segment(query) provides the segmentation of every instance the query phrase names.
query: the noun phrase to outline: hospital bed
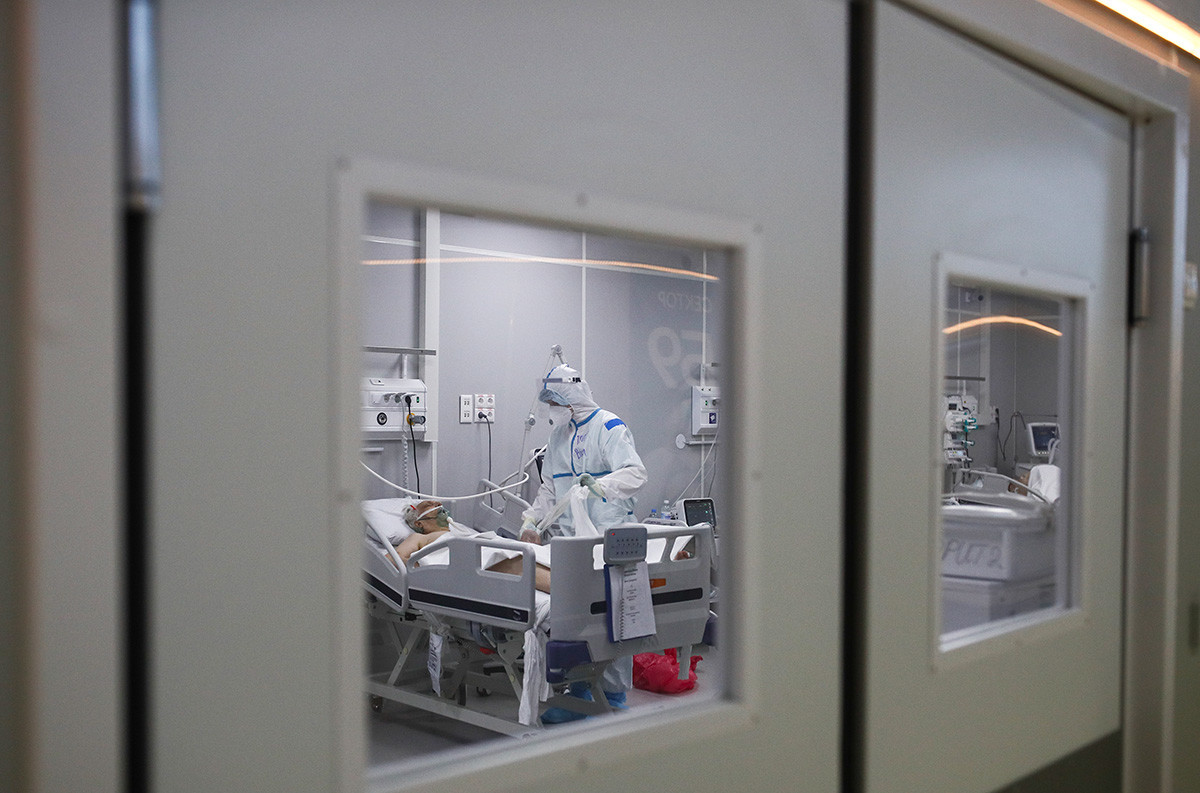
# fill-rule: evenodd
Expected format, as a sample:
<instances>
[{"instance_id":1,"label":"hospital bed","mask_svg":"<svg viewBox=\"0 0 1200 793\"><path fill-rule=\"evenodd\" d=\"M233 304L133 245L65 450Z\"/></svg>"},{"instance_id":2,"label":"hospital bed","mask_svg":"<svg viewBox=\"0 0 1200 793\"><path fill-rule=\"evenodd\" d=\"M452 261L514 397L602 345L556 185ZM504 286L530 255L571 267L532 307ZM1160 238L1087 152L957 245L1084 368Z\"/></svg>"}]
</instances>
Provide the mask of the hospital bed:
<instances>
[{"instance_id":1,"label":"hospital bed","mask_svg":"<svg viewBox=\"0 0 1200 793\"><path fill-rule=\"evenodd\" d=\"M610 711L598 680L613 659L675 646L683 659L715 641L715 621L708 607L712 540L709 526L648 526L646 559L655 627L653 635L621 641L610 640L610 608L603 557L605 537L556 537L550 542L552 577L550 596L534 589L534 547L496 536L451 537L421 549L404 565L383 550L381 531L369 521L363 564L368 613L377 620L396 655L390 670L367 675L366 689L377 708L387 699L505 734L523 736L537 732L543 709L565 705L578 712L598 714ZM488 555L497 551L523 557L521 576L485 570ZM564 695L569 684L585 684L593 694L592 703ZM673 558L686 546L687 558Z\"/></svg>"},{"instance_id":2,"label":"hospital bed","mask_svg":"<svg viewBox=\"0 0 1200 793\"><path fill-rule=\"evenodd\" d=\"M1028 484L989 472L969 471L977 484L956 487L942 503L942 553L943 633L949 633L996 620L1053 606L1056 594L1055 565L1058 551L1057 508L1061 471L1053 465L1038 465Z\"/></svg>"}]
</instances>

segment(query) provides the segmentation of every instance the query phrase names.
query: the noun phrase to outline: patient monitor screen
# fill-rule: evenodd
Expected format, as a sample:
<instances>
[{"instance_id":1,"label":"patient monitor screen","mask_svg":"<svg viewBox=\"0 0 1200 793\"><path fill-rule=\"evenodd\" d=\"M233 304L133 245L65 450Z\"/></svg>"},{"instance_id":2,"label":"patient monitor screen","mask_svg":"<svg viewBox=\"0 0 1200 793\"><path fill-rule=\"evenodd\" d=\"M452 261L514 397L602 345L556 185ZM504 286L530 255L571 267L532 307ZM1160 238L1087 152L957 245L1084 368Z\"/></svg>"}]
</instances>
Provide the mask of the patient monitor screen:
<instances>
[{"instance_id":1,"label":"patient monitor screen","mask_svg":"<svg viewBox=\"0 0 1200 793\"><path fill-rule=\"evenodd\" d=\"M541 734L551 722L606 718L616 711L673 707L679 698L634 685L632 653L621 654L606 668L576 670L577 687L540 669L554 701L542 700L541 685L520 685L541 660L523 657L525 628L512 625L533 615L542 632L554 621L556 641L599 641L590 656L612 652L609 625L591 609L618 582L634 606L655 608L665 594L695 613L695 637L649 649L699 642L717 602L711 590L711 567L692 558L650 560L649 578L635 570L578 584L597 587L573 599L540 588L544 579L561 592L556 565L572 557L545 553L556 540L650 519L651 514L682 502L687 524L713 523L726 491L724 438L714 420L697 428L693 409L694 393L716 394L729 367L725 349L727 289L734 258L732 250L589 229L411 207L374 197L366 199L365 228L354 232L361 249L360 454L363 510L376 548L383 536L400 550L369 571L367 681L372 763L390 763L472 743ZM453 542L460 537L536 538L542 545L529 557L502 547L477 553L466 568L457 566ZM720 692L720 660L707 651L697 668L696 692ZM524 560L535 560L538 570L523 591ZM679 532L682 527L656 519L650 531ZM405 580L399 580L396 557L410 555ZM654 580L653 602L632 597ZM654 630L677 630L674 612ZM698 582L675 585L677 575L698 577ZM560 633L564 623L578 629L578 638ZM605 691L605 703L589 699L595 690ZM462 607L448 615L434 606Z\"/></svg>"},{"instance_id":2,"label":"patient monitor screen","mask_svg":"<svg viewBox=\"0 0 1200 793\"><path fill-rule=\"evenodd\" d=\"M1028 424L1028 435L1030 454L1036 457L1045 458L1050 456L1052 442L1058 439L1059 429L1057 423L1036 422Z\"/></svg>"},{"instance_id":3,"label":"patient monitor screen","mask_svg":"<svg viewBox=\"0 0 1200 793\"><path fill-rule=\"evenodd\" d=\"M716 528L715 508L712 499L686 499L684 503L684 519L687 525L696 525L702 523L707 523Z\"/></svg>"}]
</instances>

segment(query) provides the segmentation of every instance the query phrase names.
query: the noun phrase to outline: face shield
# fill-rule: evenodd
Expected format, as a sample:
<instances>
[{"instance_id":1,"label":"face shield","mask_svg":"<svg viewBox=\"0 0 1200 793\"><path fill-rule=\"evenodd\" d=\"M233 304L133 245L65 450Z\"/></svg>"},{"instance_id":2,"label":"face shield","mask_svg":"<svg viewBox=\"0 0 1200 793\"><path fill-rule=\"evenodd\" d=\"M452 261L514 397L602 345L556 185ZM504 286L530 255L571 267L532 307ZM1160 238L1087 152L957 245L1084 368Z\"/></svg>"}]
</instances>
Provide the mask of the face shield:
<instances>
[{"instance_id":1,"label":"face shield","mask_svg":"<svg viewBox=\"0 0 1200 793\"><path fill-rule=\"evenodd\" d=\"M567 365L561 364L552 369L542 381L542 389L538 397L538 408L545 408L544 412L539 409L539 416L545 416L554 424L566 423L573 415L577 418L586 413L595 410L597 406L592 398L590 387L578 371Z\"/></svg>"},{"instance_id":2,"label":"face shield","mask_svg":"<svg viewBox=\"0 0 1200 793\"><path fill-rule=\"evenodd\" d=\"M550 405L570 406L571 401L568 395L569 388L565 384L576 384L582 382L582 377L577 375L572 376L558 373L561 376L555 376L557 369L552 371L550 376L543 378L542 383L543 387L538 397L538 401Z\"/></svg>"},{"instance_id":3,"label":"face shield","mask_svg":"<svg viewBox=\"0 0 1200 793\"><path fill-rule=\"evenodd\" d=\"M538 415L553 426L564 424L570 420L572 413L572 395L577 393L583 380L577 371L565 365L560 365L552 369L542 381L542 389L538 396Z\"/></svg>"}]
</instances>

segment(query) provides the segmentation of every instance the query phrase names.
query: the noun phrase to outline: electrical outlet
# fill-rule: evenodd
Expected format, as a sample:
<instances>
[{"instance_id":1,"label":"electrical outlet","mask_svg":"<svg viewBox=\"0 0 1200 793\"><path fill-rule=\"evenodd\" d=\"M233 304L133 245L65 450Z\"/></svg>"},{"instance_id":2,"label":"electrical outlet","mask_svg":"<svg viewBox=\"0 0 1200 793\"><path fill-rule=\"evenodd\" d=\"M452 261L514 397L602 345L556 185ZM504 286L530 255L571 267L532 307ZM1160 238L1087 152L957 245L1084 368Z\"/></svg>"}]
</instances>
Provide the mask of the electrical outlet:
<instances>
[{"instance_id":1,"label":"electrical outlet","mask_svg":"<svg viewBox=\"0 0 1200 793\"><path fill-rule=\"evenodd\" d=\"M494 423L495 417L495 394L474 394L474 415L476 421L486 421ZM480 418L481 413L487 418Z\"/></svg>"},{"instance_id":2,"label":"electrical outlet","mask_svg":"<svg viewBox=\"0 0 1200 793\"><path fill-rule=\"evenodd\" d=\"M474 423L475 419L474 400L472 394L464 394L460 396L459 422L465 424Z\"/></svg>"}]
</instances>

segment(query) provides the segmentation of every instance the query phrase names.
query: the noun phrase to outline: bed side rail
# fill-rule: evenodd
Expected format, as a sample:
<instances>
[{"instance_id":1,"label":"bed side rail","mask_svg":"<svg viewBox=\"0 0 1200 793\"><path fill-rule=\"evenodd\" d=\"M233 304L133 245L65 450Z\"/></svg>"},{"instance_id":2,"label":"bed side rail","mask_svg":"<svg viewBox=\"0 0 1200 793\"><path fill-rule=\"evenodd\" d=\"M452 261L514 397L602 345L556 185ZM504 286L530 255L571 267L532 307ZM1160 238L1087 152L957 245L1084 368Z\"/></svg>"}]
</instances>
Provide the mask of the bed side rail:
<instances>
[{"instance_id":1,"label":"bed side rail","mask_svg":"<svg viewBox=\"0 0 1200 793\"><path fill-rule=\"evenodd\" d=\"M522 513L530 507L529 503L509 490L504 490L488 498L481 498L476 502L473 525L478 531L494 531L514 537L519 536L522 523ZM479 488L480 492L497 489L498 485L485 478L480 480ZM500 508L496 509L490 502L500 501Z\"/></svg>"},{"instance_id":2,"label":"bed side rail","mask_svg":"<svg viewBox=\"0 0 1200 793\"><path fill-rule=\"evenodd\" d=\"M401 612L405 611L408 605L407 596L406 569L394 547L368 523L364 540L362 571L365 587L373 594L385 602L392 608Z\"/></svg>"},{"instance_id":3,"label":"bed side rail","mask_svg":"<svg viewBox=\"0 0 1200 793\"><path fill-rule=\"evenodd\" d=\"M450 537L446 540L427 546L410 556L407 575L409 604L426 612L455 617L522 630L532 628L536 621L535 600L535 555L528 545L499 538L465 537ZM482 569L482 549L490 547L519 551L523 560L522 574L518 576Z\"/></svg>"}]
</instances>

